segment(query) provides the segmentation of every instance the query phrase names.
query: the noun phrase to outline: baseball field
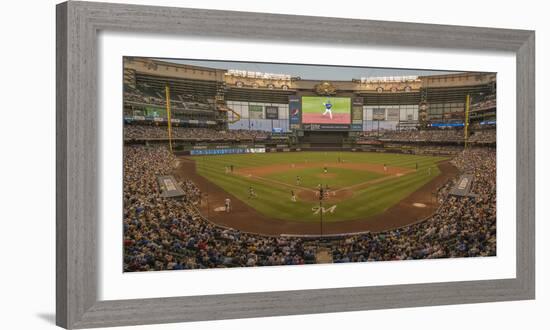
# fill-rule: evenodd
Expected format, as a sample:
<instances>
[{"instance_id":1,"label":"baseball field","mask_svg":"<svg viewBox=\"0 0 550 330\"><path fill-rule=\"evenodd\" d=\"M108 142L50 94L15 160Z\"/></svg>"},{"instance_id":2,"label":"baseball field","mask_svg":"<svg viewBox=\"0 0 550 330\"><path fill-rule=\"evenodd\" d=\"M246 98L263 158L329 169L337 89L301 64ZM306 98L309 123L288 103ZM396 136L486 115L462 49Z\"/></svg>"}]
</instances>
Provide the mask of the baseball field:
<instances>
[{"instance_id":1,"label":"baseball field","mask_svg":"<svg viewBox=\"0 0 550 330\"><path fill-rule=\"evenodd\" d=\"M420 209L430 203L431 192L439 183L428 184L441 175L440 164L446 158L439 157L383 153L323 152L290 152L205 156L197 156L186 158L188 163L194 163L198 179L194 178L203 192L210 195L208 210L211 218L225 218L238 217L240 213L224 212L224 198L231 199L232 204L244 209L252 210L263 218L292 223L317 223L322 212L323 222L335 225L356 220L367 220L383 213L399 204L424 187L424 194L417 197L419 203L407 202L407 206L414 204ZM320 203L320 187L322 187L323 199ZM401 209L402 216L407 218L407 212Z\"/></svg>"}]
</instances>

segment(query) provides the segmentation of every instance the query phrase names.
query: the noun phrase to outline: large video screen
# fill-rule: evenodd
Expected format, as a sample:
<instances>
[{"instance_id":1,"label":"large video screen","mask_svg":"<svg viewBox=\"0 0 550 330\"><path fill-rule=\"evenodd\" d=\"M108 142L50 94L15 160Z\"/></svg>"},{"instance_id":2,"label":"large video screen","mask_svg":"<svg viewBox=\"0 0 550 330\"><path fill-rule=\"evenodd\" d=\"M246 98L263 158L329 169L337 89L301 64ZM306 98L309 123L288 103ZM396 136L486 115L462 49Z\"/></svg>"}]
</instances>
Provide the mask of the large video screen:
<instances>
[{"instance_id":1,"label":"large video screen","mask_svg":"<svg viewBox=\"0 0 550 330\"><path fill-rule=\"evenodd\" d=\"M302 124L351 124L351 99L346 97L325 97L303 96L302 99Z\"/></svg>"}]
</instances>

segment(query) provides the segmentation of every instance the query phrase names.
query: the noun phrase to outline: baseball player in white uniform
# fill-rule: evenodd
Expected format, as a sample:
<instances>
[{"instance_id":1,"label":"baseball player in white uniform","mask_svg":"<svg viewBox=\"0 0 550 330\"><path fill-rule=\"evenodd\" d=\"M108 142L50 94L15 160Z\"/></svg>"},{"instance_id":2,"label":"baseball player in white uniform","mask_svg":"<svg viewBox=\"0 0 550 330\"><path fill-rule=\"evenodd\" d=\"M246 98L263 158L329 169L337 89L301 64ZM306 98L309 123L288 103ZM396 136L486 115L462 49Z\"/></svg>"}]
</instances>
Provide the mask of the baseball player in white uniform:
<instances>
[{"instance_id":1,"label":"baseball player in white uniform","mask_svg":"<svg viewBox=\"0 0 550 330\"><path fill-rule=\"evenodd\" d=\"M231 200L228 198L226 198L225 201L225 210L226 212L230 212L231 208Z\"/></svg>"}]
</instances>

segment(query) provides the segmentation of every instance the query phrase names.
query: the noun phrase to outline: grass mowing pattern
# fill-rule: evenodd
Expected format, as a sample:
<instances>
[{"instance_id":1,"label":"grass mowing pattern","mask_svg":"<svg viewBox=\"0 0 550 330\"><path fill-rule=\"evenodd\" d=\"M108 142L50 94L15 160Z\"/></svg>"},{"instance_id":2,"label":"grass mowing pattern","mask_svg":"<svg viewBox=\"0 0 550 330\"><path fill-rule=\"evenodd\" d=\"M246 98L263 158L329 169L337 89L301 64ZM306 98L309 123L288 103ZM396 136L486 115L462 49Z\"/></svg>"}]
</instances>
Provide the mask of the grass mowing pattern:
<instances>
[{"instance_id":1,"label":"grass mowing pattern","mask_svg":"<svg viewBox=\"0 0 550 330\"><path fill-rule=\"evenodd\" d=\"M319 203L304 201L292 202L290 198L290 187L233 174L225 174L225 167L233 165L235 169L267 166L275 164L285 164L290 167L291 163L318 162L337 163L338 156L346 162L372 164L386 164L390 167L414 169L418 163L418 171L406 174L400 177L393 177L359 190L349 199L334 203L329 200L324 202L324 207L328 208L335 204L337 205L334 213L325 213L322 221L333 222L366 218L384 211L415 191L441 173L435 163L446 158L440 157L396 154L337 152L298 152L289 153L246 154L213 156L194 156L198 173L265 215L275 218L298 222L316 222L320 216L314 214L312 210ZM337 177L343 182L359 183L365 181L364 177L378 177L379 173L362 172L363 177L357 176L359 171L346 169L333 169L328 171L338 170ZM318 184L318 175L323 169L301 169L302 186L313 188L310 183ZM281 181L294 185L296 175L291 171L269 174L270 178L276 177ZM248 189L251 185L259 197L253 199L248 199ZM332 183L336 187L342 187L347 185ZM430 176L428 172L429 167L433 168Z\"/></svg>"},{"instance_id":2,"label":"grass mowing pattern","mask_svg":"<svg viewBox=\"0 0 550 330\"><path fill-rule=\"evenodd\" d=\"M291 169L281 172L265 175L264 177L277 181L286 183L292 185L296 185L296 177L300 175L301 181L301 186L313 189L319 184L328 185L330 189L337 189L351 186L360 182L364 182L383 177L385 175L372 172L341 168L334 168L329 166L327 175L323 174L322 167L303 169Z\"/></svg>"}]
</instances>

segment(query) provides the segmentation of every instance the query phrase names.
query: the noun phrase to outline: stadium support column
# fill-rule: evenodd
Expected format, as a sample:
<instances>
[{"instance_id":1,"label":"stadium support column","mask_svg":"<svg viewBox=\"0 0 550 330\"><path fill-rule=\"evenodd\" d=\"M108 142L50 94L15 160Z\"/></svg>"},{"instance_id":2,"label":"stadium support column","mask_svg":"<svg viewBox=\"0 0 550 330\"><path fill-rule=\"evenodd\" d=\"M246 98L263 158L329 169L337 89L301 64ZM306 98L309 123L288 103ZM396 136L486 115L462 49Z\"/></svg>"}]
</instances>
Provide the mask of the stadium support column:
<instances>
[{"instance_id":1,"label":"stadium support column","mask_svg":"<svg viewBox=\"0 0 550 330\"><path fill-rule=\"evenodd\" d=\"M464 130L464 148L468 147L467 146L468 138L469 120L470 100L470 95L468 94L466 95L465 110Z\"/></svg>"},{"instance_id":2,"label":"stadium support column","mask_svg":"<svg viewBox=\"0 0 550 330\"><path fill-rule=\"evenodd\" d=\"M168 84L165 85L166 105L167 121L168 133L169 145L169 149L171 153L173 152L172 147L172 139L171 120L171 116L170 93L170 89Z\"/></svg>"}]
</instances>

